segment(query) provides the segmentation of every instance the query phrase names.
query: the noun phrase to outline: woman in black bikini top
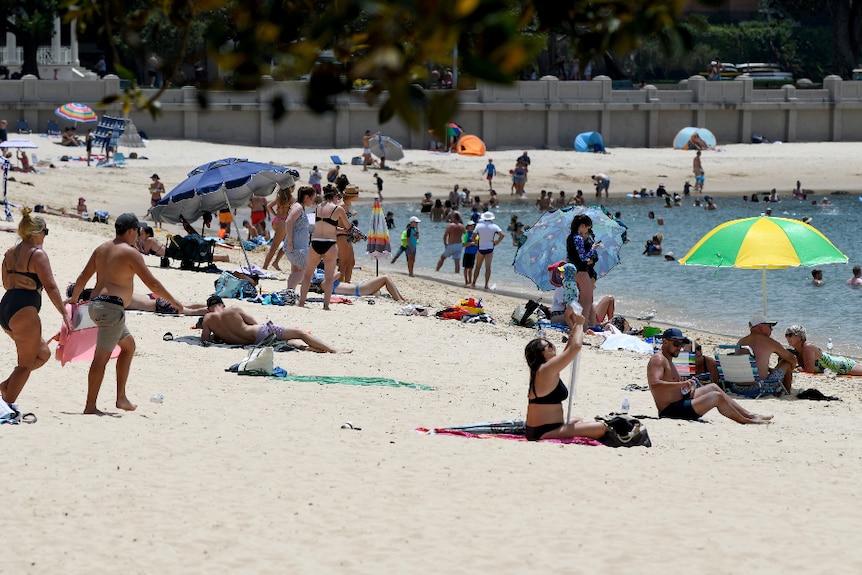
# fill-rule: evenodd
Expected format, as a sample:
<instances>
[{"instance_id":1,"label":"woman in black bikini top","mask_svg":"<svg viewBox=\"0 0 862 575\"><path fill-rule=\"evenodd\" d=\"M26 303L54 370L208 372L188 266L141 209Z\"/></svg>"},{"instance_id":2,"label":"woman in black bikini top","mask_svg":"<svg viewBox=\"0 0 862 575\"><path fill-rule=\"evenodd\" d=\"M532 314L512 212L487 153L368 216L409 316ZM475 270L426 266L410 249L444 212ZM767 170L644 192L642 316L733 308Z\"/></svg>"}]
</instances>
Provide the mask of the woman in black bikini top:
<instances>
[{"instance_id":1,"label":"woman in black bikini top","mask_svg":"<svg viewBox=\"0 0 862 575\"><path fill-rule=\"evenodd\" d=\"M315 225L311 238L310 245L300 292L300 297L297 304L300 308L304 306L314 272L320 262L324 262L325 277L321 285L324 292L324 300L323 309L328 310L331 298L333 286L337 274L336 266L339 255L336 237L338 228L350 229L350 223L347 219L344 209L334 203L334 199L337 193L336 187L328 185L323 188L324 202L315 209Z\"/></svg>"},{"instance_id":2,"label":"woman in black bikini top","mask_svg":"<svg viewBox=\"0 0 862 575\"><path fill-rule=\"evenodd\" d=\"M573 418L570 423L565 423L562 402L568 398L568 392L560 377L561 371L571 364L580 351L583 344L584 317L576 312L574 324L571 328L568 341L563 351L558 356L554 345L544 338L538 338L529 342L525 348L525 358L530 369L530 380L526 421L526 436L529 441L544 439L582 437L601 439L607 432L607 426L602 422L587 422L579 418Z\"/></svg>"},{"instance_id":3,"label":"woman in black bikini top","mask_svg":"<svg viewBox=\"0 0 862 575\"><path fill-rule=\"evenodd\" d=\"M15 402L28 379L31 371L40 368L50 357L50 351L42 336L39 312L41 305L41 292L44 288L52 302L61 314L66 325L71 329L71 322L54 279L48 256L41 247L49 231L42 217L31 217L31 208L24 208L18 230L21 241L6 252L2 266L2 281L6 292L0 301L0 326L17 343L18 363L7 380L0 385L0 394L7 403Z\"/></svg>"}]
</instances>

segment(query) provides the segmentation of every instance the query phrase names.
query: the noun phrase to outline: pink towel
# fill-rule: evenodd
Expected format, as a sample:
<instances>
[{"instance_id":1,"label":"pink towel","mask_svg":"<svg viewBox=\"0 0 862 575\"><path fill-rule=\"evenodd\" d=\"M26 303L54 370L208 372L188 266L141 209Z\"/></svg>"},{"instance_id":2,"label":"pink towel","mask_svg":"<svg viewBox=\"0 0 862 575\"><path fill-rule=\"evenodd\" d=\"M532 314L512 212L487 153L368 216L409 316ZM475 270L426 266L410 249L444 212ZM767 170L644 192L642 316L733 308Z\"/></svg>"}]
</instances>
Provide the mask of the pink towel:
<instances>
[{"instance_id":1,"label":"pink towel","mask_svg":"<svg viewBox=\"0 0 862 575\"><path fill-rule=\"evenodd\" d=\"M526 437L521 435L503 434L475 434L467 432L455 430L450 430L442 428L416 428L416 430L422 433L431 434L456 436L468 438L475 438L479 439L494 438L519 441L527 441ZM572 444L598 446L603 444L596 440L583 437L572 437L574 438L552 439L544 439L539 441L547 443Z\"/></svg>"},{"instance_id":2,"label":"pink towel","mask_svg":"<svg viewBox=\"0 0 862 575\"><path fill-rule=\"evenodd\" d=\"M51 339L56 339L59 343L55 352L55 358L64 366L67 362L84 361L91 361L94 357L98 332L98 327L94 326L89 317L87 303L79 306L67 304L66 307L74 325L80 326L71 331L66 327L65 323L61 323L60 331ZM117 358L121 350L117 345L111 353L111 358Z\"/></svg>"}]
</instances>

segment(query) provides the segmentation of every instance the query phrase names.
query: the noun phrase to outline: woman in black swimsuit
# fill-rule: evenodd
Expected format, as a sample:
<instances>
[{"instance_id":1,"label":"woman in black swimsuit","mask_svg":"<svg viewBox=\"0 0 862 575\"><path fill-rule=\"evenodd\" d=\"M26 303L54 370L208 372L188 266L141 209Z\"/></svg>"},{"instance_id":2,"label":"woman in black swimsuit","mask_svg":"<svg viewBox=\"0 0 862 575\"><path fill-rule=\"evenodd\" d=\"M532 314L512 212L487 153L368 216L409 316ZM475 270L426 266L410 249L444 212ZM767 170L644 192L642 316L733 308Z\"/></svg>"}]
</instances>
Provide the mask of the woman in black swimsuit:
<instances>
[{"instance_id":1,"label":"woman in black swimsuit","mask_svg":"<svg viewBox=\"0 0 862 575\"><path fill-rule=\"evenodd\" d=\"M580 351L583 343L584 326L585 320L583 316L575 313L575 322L571 329L568 342L561 354L557 355L554 345L542 337L529 342L525 348L525 358L530 369L530 381L526 422L526 436L529 441L576 437L584 437L600 439L607 433L607 426L602 422L587 422L579 418L573 418L570 423L565 423L562 402L568 398L568 391L560 377L561 371L571 364Z\"/></svg>"},{"instance_id":2,"label":"woman in black swimsuit","mask_svg":"<svg viewBox=\"0 0 862 575\"><path fill-rule=\"evenodd\" d=\"M42 338L40 318L38 314L41 307L41 292L44 287L50 299L62 316L65 323L71 330L71 322L53 276L48 257L42 248L42 244L49 231L42 217L31 217L31 208L24 208L18 230L21 241L6 252L2 266L2 281L6 292L0 301L0 325L16 344L18 356L17 365L8 379L0 383L0 394L7 403L15 402L27 381L31 371L40 368L50 357L49 347Z\"/></svg>"},{"instance_id":3,"label":"woman in black swimsuit","mask_svg":"<svg viewBox=\"0 0 862 575\"><path fill-rule=\"evenodd\" d=\"M333 185L328 185L323 188L324 201L315 209L315 224L312 236L300 292L300 296L297 306L304 306L314 272L320 262L324 261L325 278L321 284L324 294L324 302L323 309L328 310L331 298L338 256L337 235L338 228L350 229L351 224L347 218L345 210L334 203L337 190Z\"/></svg>"}]
</instances>

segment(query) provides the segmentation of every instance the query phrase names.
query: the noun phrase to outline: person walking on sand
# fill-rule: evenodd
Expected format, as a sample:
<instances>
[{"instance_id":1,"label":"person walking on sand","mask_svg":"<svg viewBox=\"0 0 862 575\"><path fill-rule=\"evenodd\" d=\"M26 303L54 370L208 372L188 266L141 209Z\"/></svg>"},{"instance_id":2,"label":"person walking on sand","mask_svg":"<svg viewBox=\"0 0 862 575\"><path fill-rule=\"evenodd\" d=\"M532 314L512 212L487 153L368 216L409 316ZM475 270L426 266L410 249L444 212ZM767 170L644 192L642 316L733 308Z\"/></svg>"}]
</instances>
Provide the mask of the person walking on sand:
<instances>
[{"instance_id":1,"label":"person walking on sand","mask_svg":"<svg viewBox=\"0 0 862 575\"><path fill-rule=\"evenodd\" d=\"M373 161L371 153L371 138L380 135L379 130L376 134L371 134L370 130L366 130L364 135L362 139L363 157L363 171L367 171L369 166L373 165Z\"/></svg>"},{"instance_id":2,"label":"person walking on sand","mask_svg":"<svg viewBox=\"0 0 862 575\"><path fill-rule=\"evenodd\" d=\"M705 173L702 166L701 159L701 152L702 151L698 150L694 158L693 163L693 171L695 175L695 182L694 190L700 194L703 190L705 179Z\"/></svg>"},{"instance_id":3,"label":"person walking on sand","mask_svg":"<svg viewBox=\"0 0 862 575\"><path fill-rule=\"evenodd\" d=\"M320 262L324 262L325 277L321 285L324 294L323 309L329 311L338 256L337 239L336 235L339 228L349 229L351 225L343 208L335 203L337 189L328 183L323 189L323 202L315 209L315 221L300 291L300 298L296 307L304 307L314 272Z\"/></svg>"},{"instance_id":4,"label":"person walking on sand","mask_svg":"<svg viewBox=\"0 0 862 575\"><path fill-rule=\"evenodd\" d=\"M17 363L9 377L0 384L0 396L6 403L14 403L26 384L32 371L41 367L51 356L48 346L42 338L41 323L39 314L42 300L40 292L44 289L68 328L72 329L71 322L56 284L48 257L43 245L49 231L45 220L38 216L31 216L31 208L24 208L18 228L19 242L7 250L2 265L2 283L6 291L0 302L0 325L15 344L17 352Z\"/></svg>"},{"instance_id":5,"label":"person walking on sand","mask_svg":"<svg viewBox=\"0 0 862 575\"><path fill-rule=\"evenodd\" d=\"M125 324L125 309L132 299L135 275L139 277L153 293L169 302L179 313L183 313L183 305L170 294L145 264L142 254L134 247L142 225L134 214L124 213L115 220L115 238L100 245L95 249L76 281L70 297L66 303L76 303L88 280L95 274L96 281L89 309L90 318L98 327L96 350L88 374L88 390L84 413L100 415L104 414L97 407L98 396L108 362L115 346L119 345L120 349L116 367L117 385L116 407L128 411L137 409L126 396L126 386L136 345L134 339Z\"/></svg>"},{"instance_id":6,"label":"person walking on sand","mask_svg":"<svg viewBox=\"0 0 862 575\"><path fill-rule=\"evenodd\" d=\"M501 228L494 223L495 215L489 211L483 213L475 229L475 233L478 237L478 252L471 285L474 289L483 264L485 265L485 276L484 289L488 291L491 274L491 266L493 259L494 248L505 239L505 235Z\"/></svg>"},{"instance_id":7,"label":"person walking on sand","mask_svg":"<svg viewBox=\"0 0 862 575\"><path fill-rule=\"evenodd\" d=\"M444 250L439 259L435 271L439 271L447 258L451 257L454 261L456 274L460 274L460 261L463 252L462 239L466 230L459 212L452 212L449 216L449 223L444 232L443 238Z\"/></svg>"},{"instance_id":8,"label":"person walking on sand","mask_svg":"<svg viewBox=\"0 0 862 575\"><path fill-rule=\"evenodd\" d=\"M672 360L678 356L682 347L690 342L677 327L664 330L661 349L652 356L647 366L647 381L660 417L665 418L695 421L714 408L727 418L742 424L759 424L768 423L774 416L757 414L747 410L731 398L715 383L699 387L697 378L682 380Z\"/></svg>"},{"instance_id":9,"label":"person walking on sand","mask_svg":"<svg viewBox=\"0 0 862 575\"><path fill-rule=\"evenodd\" d=\"M151 196L151 208L156 207L158 203L162 198L162 196L165 192L165 188L157 173L153 173L151 176L151 182L149 186L149 192ZM155 213L151 211L153 218L154 224L157 229L161 228L162 222Z\"/></svg>"},{"instance_id":10,"label":"person walking on sand","mask_svg":"<svg viewBox=\"0 0 862 575\"><path fill-rule=\"evenodd\" d=\"M489 189L493 189L492 181L496 173L496 168L493 162L493 159L489 159L488 162L483 171L483 175L485 175L489 185Z\"/></svg>"},{"instance_id":11,"label":"person walking on sand","mask_svg":"<svg viewBox=\"0 0 862 575\"><path fill-rule=\"evenodd\" d=\"M281 247L286 233L285 226L285 222L293 201L292 193L295 186L291 186L287 188L279 188L275 199L266 205L266 210L272 217L273 236L269 251L264 259L263 269L267 269L273 258ZM281 271L277 258L273 264L273 266L276 270Z\"/></svg>"}]
</instances>

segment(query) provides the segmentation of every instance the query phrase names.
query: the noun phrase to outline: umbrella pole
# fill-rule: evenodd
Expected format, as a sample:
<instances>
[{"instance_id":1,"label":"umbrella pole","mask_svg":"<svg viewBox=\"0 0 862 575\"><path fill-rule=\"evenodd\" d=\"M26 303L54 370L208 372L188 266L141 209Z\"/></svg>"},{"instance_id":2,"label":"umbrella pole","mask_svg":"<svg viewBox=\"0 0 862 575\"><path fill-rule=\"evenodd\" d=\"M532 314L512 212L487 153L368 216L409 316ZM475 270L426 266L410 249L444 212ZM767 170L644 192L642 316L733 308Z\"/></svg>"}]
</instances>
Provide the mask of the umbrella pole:
<instances>
[{"instance_id":1,"label":"umbrella pole","mask_svg":"<svg viewBox=\"0 0 862 575\"><path fill-rule=\"evenodd\" d=\"M580 361L580 352L574 359L571 366L571 370L569 390L569 398L566 419L566 424L571 423L572 417L573 400L576 392L576 384Z\"/></svg>"},{"instance_id":2,"label":"umbrella pole","mask_svg":"<svg viewBox=\"0 0 862 575\"><path fill-rule=\"evenodd\" d=\"M767 299L766 276L766 267L762 267L762 293L763 315L767 318Z\"/></svg>"},{"instance_id":3,"label":"umbrella pole","mask_svg":"<svg viewBox=\"0 0 862 575\"><path fill-rule=\"evenodd\" d=\"M251 271L251 264L241 238L241 233L235 218L232 218L233 223L239 240L240 246L243 252L249 271ZM224 191L225 200L228 206L228 210L232 210L226 189Z\"/></svg>"}]
</instances>

